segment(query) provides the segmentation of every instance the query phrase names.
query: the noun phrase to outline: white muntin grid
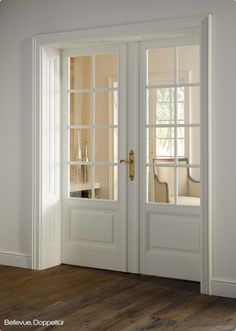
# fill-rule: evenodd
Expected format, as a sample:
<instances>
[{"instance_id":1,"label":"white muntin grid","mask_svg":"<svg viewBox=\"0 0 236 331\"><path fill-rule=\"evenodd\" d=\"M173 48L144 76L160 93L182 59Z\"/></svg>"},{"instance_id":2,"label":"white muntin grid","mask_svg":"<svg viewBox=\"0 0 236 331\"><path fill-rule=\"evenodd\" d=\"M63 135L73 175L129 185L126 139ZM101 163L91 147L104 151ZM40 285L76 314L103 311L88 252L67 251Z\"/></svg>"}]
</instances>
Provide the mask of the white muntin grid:
<instances>
[{"instance_id":1,"label":"white muntin grid","mask_svg":"<svg viewBox=\"0 0 236 331\"><path fill-rule=\"evenodd\" d=\"M91 158L88 162L80 161L72 161L70 155L70 148L68 148L68 161L67 160L68 168L68 195L69 197L70 183L70 165L86 165L91 167L91 185L92 183L91 192L91 198L95 200L95 186L96 176L95 171L96 167L101 167L103 166L108 168L118 166L118 160L115 162L100 162L96 161L95 157L96 151L96 138L95 133L96 129L117 129L119 133L119 123L115 124L106 124L102 125L96 124L96 93L112 93L117 92L119 96L119 85L114 87L109 86L105 88L100 88L96 87L96 55L103 55L116 54L117 58L117 78L119 82L119 52L110 52L108 53L102 53L90 54L91 58L91 88L79 89L71 89L69 85L67 92L69 102L71 93L75 94L90 93L91 102L90 121L91 124L87 125L79 124L70 125L70 104L68 101L68 114L67 118L68 122L67 124L68 136L68 147L70 146L70 130L73 129L81 130L86 129L90 130L91 146ZM68 82L70 82L70 56L68 59ZM119 112L119 102L118 104L118 114ZM83 56L89 56L87 55L80 55Z\"/></svg>"},{"instance_id":2,"label":"white muntin grid","mask_svg":"<svg viewBox=\"0 0 236 331\"><path fill-rule=\"evenodd\" d=\"M174 84L156 84L148 85L149 80L148 73L149 75L148 65L149 67L148 59L148 55L149 49L146 50L146 99L147 101L148 95L148 91L154 89L169 88L167 89L173 88L174 92L174 123L170 124L150 124L146 123L146 130L150 129L165 128L170 128L174 129L174 163L157 162L153 163L146 162L146 169L152 169L158 167L167 167L174 168L174 205L178 204L178 168L200 169L200 164L191 164L193 163L186 164L182 164L178 162L179 158L178 153L178 128L200 128L200 123L178 123L178 88L184 87L185 88L189 88L200 87L200 83L179 83L179 79L178 74L179 74L178 65L178 49L179 45L171 48L174 49ZM146 147L146 155L145 159L148 160L149 149L148 151ZM146 114L149 110L146 101ZM148 187L147 187L146 191L148 195ZM148 197L147 195L146 200L148 203ZM146 132L146 139L148 137ZM147 181L147 185L149 185L148 180ZM146 122L148 117L146 116ZM147 142L145 146L148 146ZM147 175L149 173L146 171Z\"/></svg>"}]
</instances>

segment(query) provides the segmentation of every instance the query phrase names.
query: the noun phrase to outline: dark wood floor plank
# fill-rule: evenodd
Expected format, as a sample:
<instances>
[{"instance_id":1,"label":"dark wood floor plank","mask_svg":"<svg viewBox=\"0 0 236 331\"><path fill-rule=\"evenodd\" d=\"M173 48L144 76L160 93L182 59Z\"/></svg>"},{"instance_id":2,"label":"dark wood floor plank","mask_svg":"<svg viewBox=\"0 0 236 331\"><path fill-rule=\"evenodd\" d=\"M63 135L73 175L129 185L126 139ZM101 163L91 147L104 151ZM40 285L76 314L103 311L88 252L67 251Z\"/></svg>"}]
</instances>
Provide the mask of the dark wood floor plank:
<instances>
[{"instance_id":1,"label":"dark wood floor plank","mask_svg":"<svg viewBox=\"0 0 236 331\"><path fill-rule=\"evenodd\" d=\"M200 295L199 283L146 276L64 265L38 272L24 269L0 266L0 327L1 331L35 330L39 331L48 330L73 331L146 331L150 330L203 331L231 331L236 329L236 300ZM57 326L50 328L39 326L30 327L10 326L3 326L4 319L29 320L49 320L60 319L64 320L64 326Z\"/></svg>"},{"instance_id":2,"label":"dark wood floor plank","mask_svg":"<svg viewBox=\"0 0 236 331\"><path fill-rule=\"evenodd\" d=\"M91 330L99 329L100 330L110 330L114 328L114 327L120 330L123 330L127 324L130 324L130 320L133 320L138 317L139 320L141 311L143 315L144 313L149 310L150 305L155 301L153 291L154 290L150 288L140 289L140 286L136 286L135 288L130 288L124 292L118 293L114 296L112 296L95 305L87 307L86 312L84 310L77 312L71 317L70 322L73 318L73 320L87 321ZM159 293L156 289L156 295L161 295L159 294L165 290L161 289L160 288Z\"/></svg>"},{"instance_id":3,"label":"dark wood floor plank","mask_svg":"<svg viewBox=\"0 0 236 331\"><path fill-rule=\"evenodd\" d=\"M183 322L178 324L178 327L184 326L190 328L197 327L200 329L204 327L213 327L217 328L220 326L223 330L223 326L232 325L233 323L234 327L231 329L234 331L236 328L236 322L232 323L232 318L230 318L231 315L236 316L236 300L234 300L223 298L218 298L214 297L215 300L210 304L210 303L204 306L204 309L199 309L192 313L192 315L186 318Z\"/></svg>"}]
</instances>

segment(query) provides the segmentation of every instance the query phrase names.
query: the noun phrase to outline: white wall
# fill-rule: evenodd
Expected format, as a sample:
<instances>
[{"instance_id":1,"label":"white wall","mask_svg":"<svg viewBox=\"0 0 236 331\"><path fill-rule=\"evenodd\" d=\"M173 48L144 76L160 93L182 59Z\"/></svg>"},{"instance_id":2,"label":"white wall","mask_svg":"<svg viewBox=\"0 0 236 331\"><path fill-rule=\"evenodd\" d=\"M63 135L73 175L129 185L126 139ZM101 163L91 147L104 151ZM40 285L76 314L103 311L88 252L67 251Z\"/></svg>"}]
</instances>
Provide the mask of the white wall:
<instances>
[{"instance_id":1,"label":"white wall","mask_svg":"<svg viewBox=\"0 0 236 331\"><path fill-rule=\"evenodd\" d=\"M0 168L0 261L6 261L7 257L12 257L12 264L19 253L21 259L31 254L31 158L32 80L32 48L31 39L32 35L100 26L195 15L213 13L214 17L213 32L214 36L213 55L215 79L213 83L214 95L213 120L213 231L213 278L217 281L223 281L236 282L236 265L235 260L236 242L235 238L236 230L235 206L236 202L236 172L233 165L236 160L235 146L236 132L234 126L236 122L236 100L235 96L236 76L236 67L235 63L236 55L236 3L232 0L90 0L3 0L0 4L0 151L1 155ZM214 284L215 288L223 285L219 282ZM28 263L27 257L24 261L26 267ZM10 256L5 253L16 253Z\"/></svg>"}]
</instances>

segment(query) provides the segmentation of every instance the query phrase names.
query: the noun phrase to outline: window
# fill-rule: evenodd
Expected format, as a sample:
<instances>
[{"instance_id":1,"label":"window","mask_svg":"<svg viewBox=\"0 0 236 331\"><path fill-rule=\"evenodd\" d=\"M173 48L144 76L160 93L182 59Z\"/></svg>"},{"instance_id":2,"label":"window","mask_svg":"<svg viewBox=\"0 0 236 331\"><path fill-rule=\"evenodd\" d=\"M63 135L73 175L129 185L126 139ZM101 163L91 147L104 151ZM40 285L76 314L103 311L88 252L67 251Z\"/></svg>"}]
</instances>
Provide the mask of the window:
<instances>
[{"instance_id":1,"label":"window","mask_svg":"<svg viewBox=\"0 0 236 331\"><path fill-rule=\"evenodd\" d=\"M146 50L147 70L146 95L147 105L147 163L148 189L148 202L162 202L178 204L199 204L200 172L200 103L199 52L199 46L196 45L178 47L150 49ZM193 190L189 189L194 186Z\"/></svg>"},{"instance_id":2,"label":"window","mask_svg":"<svg viewBox=\"0 0 236 331\"><path fill-rule=\"evenodd\" d=\"M107 53L105 54L94 54L78 56L72 56L68 58L68 128L68 168L69 196L73 198L86 198L112 200L118 200L118 133L119 125L118 121L119 107L118 101L119 97L119 53Z\"/></svg>"},{"instance_id":3,"label":"window","mask_svg":"<svg viewBox=\"0 0 236 331\"><path fill-rule=\"evenodd\" d=\"M155 101L155 110L156 122L163 124L171 125L174 121L174 111L175 103L174 88L161 88L154 91L154 95ZM168 157L173 158L174 156L174 132L172 128L161 127L156 133L155 145L156 145L155 155L159 158L164 158ZM179 114L179 123L185 123L184 104L184 87L182 87L177 90L177 95ZM179 134L177 138L177 142L179 149L179 157L185 157L185 132L184 128L179 128Z\"/></svg>"}]
</instances>

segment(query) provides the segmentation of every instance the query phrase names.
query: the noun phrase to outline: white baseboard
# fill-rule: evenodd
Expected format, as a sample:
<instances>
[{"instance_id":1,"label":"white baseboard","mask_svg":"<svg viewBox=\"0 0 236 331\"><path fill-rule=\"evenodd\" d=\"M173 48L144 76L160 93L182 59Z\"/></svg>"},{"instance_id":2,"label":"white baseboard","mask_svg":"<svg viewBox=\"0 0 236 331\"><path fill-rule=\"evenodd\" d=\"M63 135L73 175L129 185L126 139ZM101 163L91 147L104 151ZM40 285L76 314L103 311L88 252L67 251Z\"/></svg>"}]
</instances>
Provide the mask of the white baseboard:
<instances>
[{"instance_id":1,"label":"white baseboard","mask_svg":"<svg viewBox=\"0 0 236 331\"><path fill-rule=\"evenodd\" d=\"M31 269L32 266L31 257L30 255L26 255L21 253L14 252L0 251L0 265L12 266L17 267L23 268L27 268Z\"/></svg>"},{"instance_id":2,"label":"white baseboard","mask_svg":"<svg viewBox=\"0 0 236 331\"><path fill-rule=\"evenodd\" d=\"M218 280L213 280L211 283L211 294L213 295L225 297L232 298L236 298L236 281L235 283L226 281Z\"/></svg>"}]
</instances>

